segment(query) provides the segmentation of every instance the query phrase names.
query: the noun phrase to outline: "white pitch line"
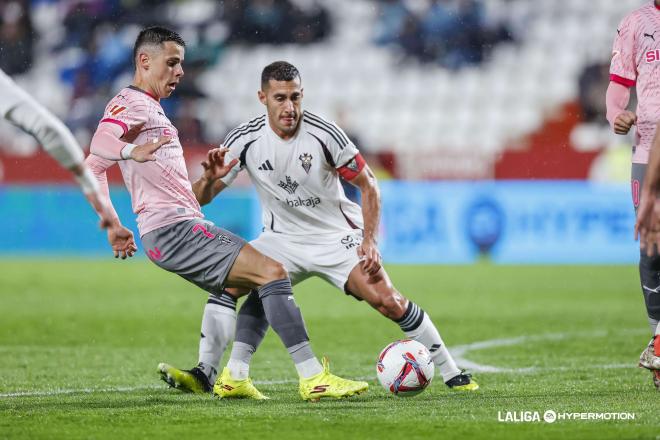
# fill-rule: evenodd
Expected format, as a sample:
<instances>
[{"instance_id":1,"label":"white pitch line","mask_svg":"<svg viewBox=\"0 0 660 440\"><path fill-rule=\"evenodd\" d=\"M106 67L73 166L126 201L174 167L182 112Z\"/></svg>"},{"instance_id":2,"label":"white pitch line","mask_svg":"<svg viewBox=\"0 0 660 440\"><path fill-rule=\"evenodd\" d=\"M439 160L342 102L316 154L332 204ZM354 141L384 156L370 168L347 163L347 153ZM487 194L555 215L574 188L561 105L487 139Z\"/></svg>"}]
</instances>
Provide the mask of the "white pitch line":
<instances>
[{"instance_id":1,"label":"white pitch line","mask_svg":"<svg viewBox=\"0 0 660 440\"><path fill-rule=\"evenodd\" d=\"M464 356L469 352L477 350L518 345L525 343L532 342L553 340L557 341L569 338L584 338L603 337L607 336L607 332L603 331L596 331L592 332L555 333L486 340L453 347L450 351L458 364L474 372L493 373L531 373L551 371L568 371L577 369L573 367L526 367L514 368L500 367L474 362L469 360ZM630 364L612 364L590 365L589 368L598 369L634 368L636 364L632 363ZM641 334L640 330L632 329L618 331L619 334L624 333Z\"/></svg>"}]
</instances>

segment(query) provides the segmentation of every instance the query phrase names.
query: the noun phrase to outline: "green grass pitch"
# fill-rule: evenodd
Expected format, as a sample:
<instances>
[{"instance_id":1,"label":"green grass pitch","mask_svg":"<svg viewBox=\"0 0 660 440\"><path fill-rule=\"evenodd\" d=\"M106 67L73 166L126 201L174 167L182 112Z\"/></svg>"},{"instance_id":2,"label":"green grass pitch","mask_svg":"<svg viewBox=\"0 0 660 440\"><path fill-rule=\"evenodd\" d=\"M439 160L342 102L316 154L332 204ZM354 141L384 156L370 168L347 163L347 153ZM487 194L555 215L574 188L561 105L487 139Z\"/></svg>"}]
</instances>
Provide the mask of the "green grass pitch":
<instances>
[{"instance_id":1,"label":"green grass pitch","mask_svg":"<svg viewBox=\"0 0 660 440\"><path fill-rule=\"evenodd\" d=\"M639 353L650 338L635 266L596 266L389 266L389 272L398 289L430 313L450 349L455 349L462 359L497 371L474 373L482 389L470 394L450 392L438 377L422 395L406 399L388 395L375 380L375 358L386 344L401 337L398 327L369 308L318 280L307 281L295 289L316 353L329 356L333 373L370 381L370 392L356 398L312 404L299 400L295 370L279 340L271 330L254 360L251 373L259 388L273 399L267 402L221 401L206 396L186 395L166 388L154 371L160 361L190 368L196 361L201 312L207 296L195 287L143 260L26 260L0 262L0 438L143 438L248 439L439 438L566 438L660 438L660 393L653 388L649 372L636 368ZM508 412L633 412L634 420L559 420L555 423L498 421Z\"/></svg>"}]
</instances>

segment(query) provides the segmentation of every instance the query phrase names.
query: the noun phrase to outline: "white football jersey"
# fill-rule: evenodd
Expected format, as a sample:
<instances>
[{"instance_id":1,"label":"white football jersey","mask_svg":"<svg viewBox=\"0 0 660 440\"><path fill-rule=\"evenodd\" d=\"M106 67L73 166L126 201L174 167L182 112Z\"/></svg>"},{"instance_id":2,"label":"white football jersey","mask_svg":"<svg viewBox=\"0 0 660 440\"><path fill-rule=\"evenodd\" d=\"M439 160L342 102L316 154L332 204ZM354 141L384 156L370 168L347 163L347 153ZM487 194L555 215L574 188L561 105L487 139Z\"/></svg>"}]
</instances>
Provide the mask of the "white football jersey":
<instances>
[{"instance_id":1,"label":"white football jersey","mask_svg":"<svg viewBox=\"0 0 660 440\"><path fill-rule=\"evenodd\" d=\"M29 101L33 101L33 99L23 90L6 74L0 69L0 117L5 117L6 114L17 105L22 102Z\"/></svg>"},{"instance_id":2,"label":"white football jersey","mask_svg":"<svg viewBox=\"0 0 660 440\"><path fill-rule=\"evenodd\" d=\"M262 218L264 229L279 233L304 236L335 233L339 231L350 231L363 228L361 207L345 196L337 169L353 162L359 152L357 148L337 125L305 110L299 122L300 126L295 137L288 140L281 139L270 127L267 115L263 115L239 126L227 135L223 144L230 149L226 157L227 162L237 158L241 161L223 180L229 186L240 170L246 170L257 190L262 206Z\"/></svg>"}]
</instances>

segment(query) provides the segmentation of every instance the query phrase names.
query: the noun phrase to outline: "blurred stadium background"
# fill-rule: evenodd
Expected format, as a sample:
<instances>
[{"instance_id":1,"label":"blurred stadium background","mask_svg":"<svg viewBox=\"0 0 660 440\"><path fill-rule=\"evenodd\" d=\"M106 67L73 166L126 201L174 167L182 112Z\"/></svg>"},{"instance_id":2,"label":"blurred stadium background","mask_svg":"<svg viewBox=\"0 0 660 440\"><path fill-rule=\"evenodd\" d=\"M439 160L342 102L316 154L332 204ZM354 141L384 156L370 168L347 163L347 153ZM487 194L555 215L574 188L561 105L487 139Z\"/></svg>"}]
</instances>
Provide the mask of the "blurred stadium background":
<instances>
[{"instance_id":1,"label":"blurred stadium background","mask_svg":"<svg viewBox=\"0 0 660 440\"><path fill-rule=\"evenodd\" d=\"M604 102L612 40L619 20L641 0L569 0L553 1L503 0L226 0L155 1L151 0L12 0L0 2L0 67L66 122L86 149L108 98L132 79L131 50L136 33L145 25L160 24L176 28L187 42L186 78L174 96L162 104L180 132L192 179L202 171L199 163L209 145L219 143L231 127L264 112L256 97L262 67L273 60L285 59L300 67L305 91L304 106L337 121L356 142L380 177L383 191L382 250L387 261L402 263L469 263L486 257L500 263L634 263L637 253L632 237L633 216L628 183L631 138L613 135L606 123ZM99 254L106 252L104 235L94 227L96 220L66 172L40 151L33 139L0 120L0 210L3 214L0 253L6 255ZM245 175L240 183L205 211L213 220L248 238L259 232L259 207ZM113 197L124 222L133 226L129 200L117 169L113 172Z\"/></svg>"}]
</instances>

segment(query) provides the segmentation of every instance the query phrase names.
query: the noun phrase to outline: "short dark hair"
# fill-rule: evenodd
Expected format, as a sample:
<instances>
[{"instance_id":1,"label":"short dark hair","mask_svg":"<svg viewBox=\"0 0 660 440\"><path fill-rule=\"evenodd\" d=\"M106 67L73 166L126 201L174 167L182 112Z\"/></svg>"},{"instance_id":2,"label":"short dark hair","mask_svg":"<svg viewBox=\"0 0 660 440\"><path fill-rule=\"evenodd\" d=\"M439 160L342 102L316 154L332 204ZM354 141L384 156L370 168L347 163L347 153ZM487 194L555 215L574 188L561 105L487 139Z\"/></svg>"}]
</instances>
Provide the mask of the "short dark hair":
<instances>
[{"instance_id":1,"label":"short dark hair","mask_svg":"<svg viewBox=\"0 0 660 440\"><path fill-rule=\"evenodd\" d=\"M263 90L268 84L269 80L282 81L292 81L296 78L301 78L298 69L291 64L285 61L276 61L264 67L261 77L261 86Z\"/></svg>"},{"instance_id":2,"label":"short dark hair","mask_svg":"<svg viewBox=\"0 0 660 440\"><path fill-rule=\"evenodd\" d=\"M185 43L179 34L174 31L158 26L153 26L144 29L140 32L135 42L133 50L133 58L134 62L140 48L144 45L148 44L155 45L159 45L168 41L172 41L185 48Z\"/></svg>"}]
</instances>

